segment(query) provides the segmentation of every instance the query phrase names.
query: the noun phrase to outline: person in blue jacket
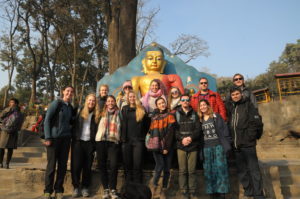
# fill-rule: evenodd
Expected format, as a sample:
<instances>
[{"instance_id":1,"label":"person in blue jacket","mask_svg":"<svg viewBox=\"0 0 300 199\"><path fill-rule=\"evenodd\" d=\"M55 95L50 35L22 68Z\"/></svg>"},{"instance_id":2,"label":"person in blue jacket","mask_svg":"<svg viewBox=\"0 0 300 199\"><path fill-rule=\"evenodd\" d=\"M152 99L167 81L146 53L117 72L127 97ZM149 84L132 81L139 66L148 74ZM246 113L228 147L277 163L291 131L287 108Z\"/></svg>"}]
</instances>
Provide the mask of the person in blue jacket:
<instances>
[{"instance_id":1,"label":"person in blue jacket","mask_svg":"<svg viewBox=\"0 0 300 199\"><path fill-rule=\"evenodd\" d=\"M62 199L64 190L63 185L67 167L68 158L70 147L72 131L73 109L72 105L70 104L73 96L74 88L70 86L66 86L63 91L63 98L55 100L51 103L47 111L44 123L44 130L45 138L44 145L46 146L47 154L47 165L45 175L45 180L44 199L50 199L52 194L55 190L55 199ZM54 178L56 172L56 179L54 183Z\"/></svg>"}]
</instances>

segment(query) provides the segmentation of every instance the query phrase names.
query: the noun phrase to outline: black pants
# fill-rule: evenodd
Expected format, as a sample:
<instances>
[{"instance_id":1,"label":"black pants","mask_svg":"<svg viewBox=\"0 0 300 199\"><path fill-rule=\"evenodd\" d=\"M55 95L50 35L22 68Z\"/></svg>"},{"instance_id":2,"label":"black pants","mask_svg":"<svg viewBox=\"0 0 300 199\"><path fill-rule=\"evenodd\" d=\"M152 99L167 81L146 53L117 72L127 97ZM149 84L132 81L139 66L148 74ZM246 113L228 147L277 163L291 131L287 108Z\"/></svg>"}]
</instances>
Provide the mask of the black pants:
<instances>
[{"instance_id":1,"label":"black pants","mask_svg":"<svg viewBox=\"0 0 300 199\"><path fill-rule=\"evenodd\" d=\"M156 187L157 186L162 172L163 172L163 188L167 188L168 186L170 175L171 164L172 162L173 151L172 149L165 155L160 152L153 152L153 156L155 161L155 167L154 171L155 171L153 179L153 183Z\"/></svg>"},{"instance_id":2,"label":"black pants","mask_svg":"<svg viewBox=\"0 0 300 199\"><path fill-rule=\"evenodd\" d=\"M106 141L99 141L101 142L96 142L96 147L97 157L99 168L101 181L104 189L116 189L118 170L119 153L119 145L112 142ZM108 171L107 164L109 161L110 175L108 175Z\"/></svg>"},{"instance_id":3,"label":"black pants","mask_svg":"<svg viewBox=\"0 0 300 199\"><path fill-rule=\"evenodd\" d=\"M81 184L82 189L83 188L87 188L90 186L91 178L91 173L92 173L91 169L94 157L94 146L92 142L90 141L84 141L74 140L76 141L72 141L71 156L71 165L72 183L74 188L79 188ZM82 180L80 184L80 181L82 175Z\"/></svg>"},{"instance_id":4,"label":"black pants","mask_svg":"<svg viewBox=\"0 0 300 199\"><path fill-rule=\"evenodd\" d=\"M258 162L258 160L256 152L256 148L254 145L253 147L241 148L237 151L235 151L236 163L237 170L239 179L244 188L244 195L247 196L251 196L255 198L256 199L264 199L262 183L262 178L259 167Z\"/></svg>"},{"instance_id":5,"label":"black pants","mask_svg":"<svg viewBox=\"0 0 300 199\"><path fill-rule=\"evenodd\" d=\"M12 148L8 148L7 155L6 164L9 164L11 160L13 154L13 150L15 149ZM0 164L3 164L4 154L5 156L5 150L4 148L0 148Z\"/></svg>"},{"instance_id":6,"label":"black pants","mask_svg":"<svg viewBox=\"0 0 300 199\"><path fill-rule=\"evenodd\" d=\"M128 141L130 142L123 143L122 146L122 152L124 164L125 174L125 178L127 182L143 183L142 182L142 159L144 148L144 142L138 141Z\"/></svg>"},{"instance_id":7,"label":"black pants","mask_svg":"<svg viewBox=\"0 0 300 199\"><path fill-rule=\"evenodd\" d=\"M59 138L52 140L52 142L51 146L46 147L47 151L47 164L45 176L45 188L44 192L47 193L52 193L54 188L56 193L63 193L64 191L63 185L66 172L67 168L67 164L70 146L71 139L67 137L65 138ZM56 173L56 180L54 185L54 181L55 171ZM57 172L56 169L56 163L57 165Z\"/></svg>"}]
</instances>

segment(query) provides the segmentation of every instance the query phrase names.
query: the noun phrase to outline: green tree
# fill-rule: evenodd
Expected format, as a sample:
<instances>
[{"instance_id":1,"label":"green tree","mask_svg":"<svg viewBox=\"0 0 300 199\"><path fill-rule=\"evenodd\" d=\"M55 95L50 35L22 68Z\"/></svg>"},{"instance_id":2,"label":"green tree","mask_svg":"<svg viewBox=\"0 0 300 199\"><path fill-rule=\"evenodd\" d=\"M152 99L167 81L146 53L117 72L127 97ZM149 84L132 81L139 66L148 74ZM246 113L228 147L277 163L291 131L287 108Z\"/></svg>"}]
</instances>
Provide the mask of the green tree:
<instances>
[{"instance_id":1,"label":"green tree","mask_svg":"<svg viewBox=\"0 0 300 199\"><path fill-rule=\"evenodd\" d=\"M271 62L266 72L257 76L257 77L252 80L252 84L254 89L264 88L267 87L270 89L271 93L277 93L277 86L276 81L274 76L277 74L299 72L300 70L300 40L297 40L297 42L293 44L287 44L281 55L278 60L279 61L275 61Z\"/></svg>"},{"instance_id":2,"label":"green tree","mask_svg":"<svg viewBox=\"0 0 300 199\"><path fill-rule=\"evenodd\" d=\"M5 86L5 91L3 101L3 107L5 107L12 83L12 79L16 65L18 64L18 58L19 44L18 39L19 41L19 35L17 35L17 29L19 26L19 14L18 16L19 8L19 4L17 0L9 0L5 2L4 10L5 12L4 18L8 23L8 28L6 32L0 39L2 44L1 49L1 53L0 58L2 62L1 64L2 68L8 72L8 83L6 87Z\"/></svg>"}]
</instances>

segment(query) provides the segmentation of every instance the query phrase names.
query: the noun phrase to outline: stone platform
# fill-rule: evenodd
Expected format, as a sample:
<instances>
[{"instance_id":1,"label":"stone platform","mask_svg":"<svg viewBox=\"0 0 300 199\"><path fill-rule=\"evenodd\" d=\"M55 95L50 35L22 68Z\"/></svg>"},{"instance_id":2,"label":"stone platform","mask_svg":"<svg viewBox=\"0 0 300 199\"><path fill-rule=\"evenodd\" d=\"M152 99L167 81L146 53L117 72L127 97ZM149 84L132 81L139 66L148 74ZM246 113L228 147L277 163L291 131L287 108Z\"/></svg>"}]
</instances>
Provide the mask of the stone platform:
<instances>
[{"instance_id":1,"label":"stone platform","mask_svg":"<svg viewBox=\"0 0 300 199\"><path fill-rule=\"evenodd\" d=\"M35 134L29 134L25 136L26 141L23 146L14 151L13 159L11 163L11 169L0 169L0 199L37 199L42 197L44 185L44 175L46 164L46 153L45 149L42 145L41 140ZM300 198L300 171L299 142L295 138L279 144L274 144L270 141L262 140L258 143L257 150L260 161L260 166L264 181L264 190L267 197L271 199L293 199ZM234 167L230 167L230 193L225 197L228 199L243 199L243 190L237 179L236 171ZM171 173L170 186L168 193L169 198L178 198L178 169L173 169ZM99 174L98 172L93 171L92 185L91 189L92 193L92 198L100 199L102 192ZM210 198L205 194L203 172L202 170L197 170L198 182L198 198L206 199ZM65 199L71 198L72 188L70 171L68 170L65 181ZM144 172L144 182L149 185L153 174L153 168L148 167ZM124 175L121 169L118 178L118 189L119 191L124 181Z\"/></svg>"}]
</instances>

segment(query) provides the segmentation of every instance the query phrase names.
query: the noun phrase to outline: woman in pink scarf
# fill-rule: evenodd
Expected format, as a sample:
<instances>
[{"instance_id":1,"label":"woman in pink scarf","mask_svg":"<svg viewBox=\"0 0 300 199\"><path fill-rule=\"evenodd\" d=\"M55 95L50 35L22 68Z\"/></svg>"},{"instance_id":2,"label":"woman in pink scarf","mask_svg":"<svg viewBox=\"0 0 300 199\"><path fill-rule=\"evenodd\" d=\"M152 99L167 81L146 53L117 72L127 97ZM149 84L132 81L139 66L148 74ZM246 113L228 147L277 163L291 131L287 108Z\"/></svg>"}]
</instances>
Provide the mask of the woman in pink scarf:
<instances>
[{"instance_id":1,"label":"woman in pink scarf","mask_svg":"<svg viewBox=\"0 0 300 199\"><path fill-rule=\"evenodd\" d=\"M150 83L150 88L148 92L143 96L141 100L144 107L149 116L151 116L155 109L157 108L155 104L155 100L159 97L161 97L165 99L166 102L166 93L167 95L166 89L163 83L158 79L153 79Z\"/></svg>"}]
</instances>

